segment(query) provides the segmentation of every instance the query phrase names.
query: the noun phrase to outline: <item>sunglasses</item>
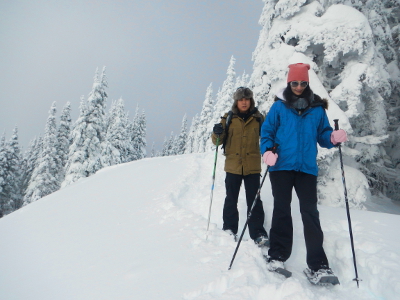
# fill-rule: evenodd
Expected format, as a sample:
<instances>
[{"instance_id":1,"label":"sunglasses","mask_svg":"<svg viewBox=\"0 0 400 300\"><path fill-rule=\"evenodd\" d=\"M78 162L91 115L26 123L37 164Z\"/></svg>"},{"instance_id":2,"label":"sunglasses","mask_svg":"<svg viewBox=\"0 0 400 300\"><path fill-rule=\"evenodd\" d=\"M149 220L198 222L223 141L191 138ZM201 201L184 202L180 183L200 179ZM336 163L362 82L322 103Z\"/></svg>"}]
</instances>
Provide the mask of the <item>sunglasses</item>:
<instances>
[{"instance_id":1,"label":"sunglasses","mask_svg":"<svg viewBox=\"0 0 400 300\"><path fill-rule=\"evenodd\" d=\"M294 88L298 87L299 85L303 88L306 88L308 86L308 82L306 81L296 82L298 81L292 81L291 83L290 81L290 86Z\"/></svg>"}]
</instances>

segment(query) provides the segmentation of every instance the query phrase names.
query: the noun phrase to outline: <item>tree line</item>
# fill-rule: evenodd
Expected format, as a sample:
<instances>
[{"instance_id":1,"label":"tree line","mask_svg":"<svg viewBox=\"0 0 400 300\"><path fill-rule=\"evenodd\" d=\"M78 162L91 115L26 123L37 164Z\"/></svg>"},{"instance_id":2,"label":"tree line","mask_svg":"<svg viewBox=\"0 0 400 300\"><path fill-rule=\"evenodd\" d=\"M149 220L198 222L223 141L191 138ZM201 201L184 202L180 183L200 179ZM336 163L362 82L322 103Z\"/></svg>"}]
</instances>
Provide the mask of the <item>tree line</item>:
<instances>
[{"instance_id":1,"label":"tree line","mask_svg":"<svg viewBox=\"0 0 400 300\"><path fill-rule=\"evenodd\" d=\"M104 67L101 73L96 71L92 89L87 99L81 98L78 118L73 125L70 114L71 110L69 102L63 107L58 127L56 117L57 110L55 101L51 106L43 135L33 139L26 151L22 153L18 140L18 127L14 129L11 138L7 141L4 133L0 141L0 217L10 213L82 178L88 177L104 167L146 158L146 117L144 111L140 112L138 106L132 121L130 120L128 114L125 110L123 98L113 101L107 115L106 110L106 103L108 96L106 91L107 81Z\"/></svg>"}]
</instances>

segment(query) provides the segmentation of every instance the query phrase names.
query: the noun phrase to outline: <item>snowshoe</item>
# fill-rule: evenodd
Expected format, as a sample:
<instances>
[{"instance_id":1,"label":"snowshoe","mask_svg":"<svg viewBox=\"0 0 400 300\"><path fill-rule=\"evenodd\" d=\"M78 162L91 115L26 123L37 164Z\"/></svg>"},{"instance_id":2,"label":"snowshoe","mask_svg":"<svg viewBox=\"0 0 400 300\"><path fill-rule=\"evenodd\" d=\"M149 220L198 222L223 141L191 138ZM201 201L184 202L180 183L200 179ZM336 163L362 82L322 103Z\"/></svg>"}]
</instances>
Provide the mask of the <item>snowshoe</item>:
<instances>
[{"instance_id":1,"label":"snowshoe","mask_svg":"<svg viewBox=\"0 0 400 300\"><path fill-rule=\"evenodd\" d=\"M234 241L237 242L238 240L237 234L233 233L233 231L229 229L225 229L224 231L229 234L229 235L233 237Z\"/></svg>"},{"instance_id":2,"label":"snowshoe","mask_svg":"<svg viewBox=\"0 0 400 300\"><path fill-rule=\"evenodd\" d=\"M254 240L255 244L260 247L269 247L269 240L267 236L260 236Z\"/></svg>"},{"instance_id":3,"label":"snowshoe","mask_svg":"<svg viewBox=\"0 0 400 300\"><path fill-rule=\"evenodd\" d=\"M321 269L317 271L314 271L308 268L304 269L304 273L307 277L310 283L317 285L325 286L334 285L340 284L338 278L333 272L330 268L325 269Z\"/></svg>"},{"instance_id":4,"label":"snowshoe","mask_svg":"<svg viewBox=\"0 0 400 300\"><path fill-rule=\"evenodd\" d=\"M292 273L286 269L285 270L284 263L281 261L272 259L271 257L267 256L264 255L264 259L266 260L267 264L267 268L269 271L277 273L284 276L284 277L288 278L292 276Z\"/></svg>"}]
</instances>

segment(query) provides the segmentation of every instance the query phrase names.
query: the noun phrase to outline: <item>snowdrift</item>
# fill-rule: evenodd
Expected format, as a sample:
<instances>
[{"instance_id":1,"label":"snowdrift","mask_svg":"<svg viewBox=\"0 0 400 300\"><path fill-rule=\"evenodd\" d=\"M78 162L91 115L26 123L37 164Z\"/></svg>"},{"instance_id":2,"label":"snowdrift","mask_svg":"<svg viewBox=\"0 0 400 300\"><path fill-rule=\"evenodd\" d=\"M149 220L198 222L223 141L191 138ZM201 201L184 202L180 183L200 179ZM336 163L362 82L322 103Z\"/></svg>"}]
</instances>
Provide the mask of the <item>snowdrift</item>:
<instances>
[{"instance_id":1,"label":"snowdrift","mask_svg":"<svg viewBox=\"0 0 400 300\"><path fill-rule=\"evenodd\" d=\"M218 160L210 229L207 241L206 232L214 152L146 159L103 169L91 177L84 179L0 219L0 299L10 300L131 299L323 299L397 299L400 292L400 244L397 234L400 223L400 216L357 210L351 210L359 276L362 280L359 290L353 280L354 272L346 214L343 208L320 206L321 223L325 234L325 249L333 269L339 277L341 285L330 288L311 286L302 273L305 266L305 248L297 200L294 194L292 209L295 229L294 252L285 265L293 272L293 277L285 280L280 275L268 272L260 251L246 234L230 272L228 268L236 243L221 229L224 188L223 156L219 155ZM267 216L265 226L269 230L272 208L272 197L268 178L261 193ZM244 191L240 193L241 229L245 219Z\"/></svg>"}]
</instances>

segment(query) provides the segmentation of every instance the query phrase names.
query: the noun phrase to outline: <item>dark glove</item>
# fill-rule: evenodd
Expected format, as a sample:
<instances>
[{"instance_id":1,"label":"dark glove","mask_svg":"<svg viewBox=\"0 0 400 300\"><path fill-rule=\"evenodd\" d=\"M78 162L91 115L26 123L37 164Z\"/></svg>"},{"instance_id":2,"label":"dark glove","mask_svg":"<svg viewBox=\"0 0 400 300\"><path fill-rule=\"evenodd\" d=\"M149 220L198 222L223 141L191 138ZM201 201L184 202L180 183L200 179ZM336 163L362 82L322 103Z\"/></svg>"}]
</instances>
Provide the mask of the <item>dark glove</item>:
<instances>
[{"instance_id":1,"label":"dark glove","mask_svg":"<svg viewBox=\"0 0 400 300\"><path fill-rule=\"evenodd\" d=\"M223 132L223 127L221 123L217 123L219 124L215 124L213 128L213 130L214 134L219 135L221 135Z\"/></svg>"}]
</instances>

